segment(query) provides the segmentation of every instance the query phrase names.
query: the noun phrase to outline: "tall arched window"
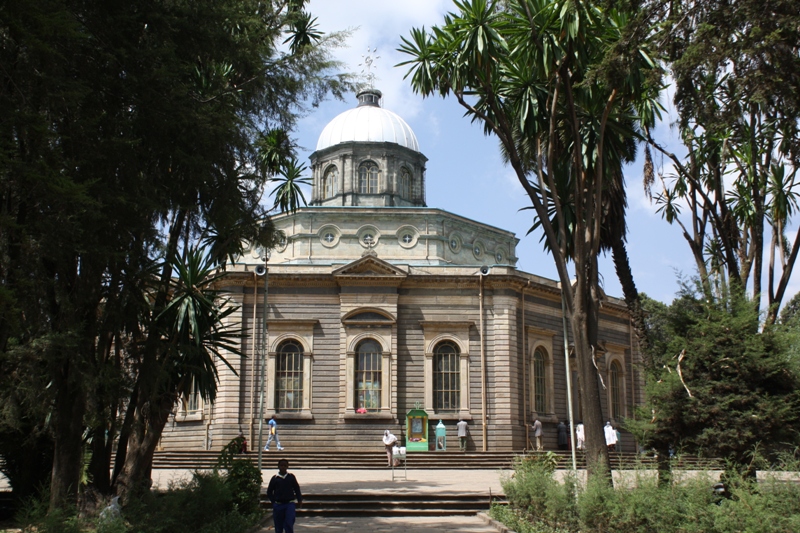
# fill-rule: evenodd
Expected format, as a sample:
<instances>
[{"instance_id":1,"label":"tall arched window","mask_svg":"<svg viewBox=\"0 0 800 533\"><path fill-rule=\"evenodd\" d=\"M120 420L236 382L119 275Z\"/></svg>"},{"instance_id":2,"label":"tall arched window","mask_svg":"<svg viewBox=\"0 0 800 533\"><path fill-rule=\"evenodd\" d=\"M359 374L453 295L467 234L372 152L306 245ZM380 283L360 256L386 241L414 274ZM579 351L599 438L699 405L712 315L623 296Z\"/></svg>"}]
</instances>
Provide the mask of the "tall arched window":
<instances>
[{"instance_id":1,"label":"tall arched window","mask_svg":"<svg viewBox=\"0 0 800 533\"><path fill-rule=\"evenodd\" d=\"M399 181L398 186L398 193L402 198L410 200L411 196L411 174L407 168L403 168L400 173Z\"/></svg>"},{"instance_id":2,"label":"tall arched window","mask_svg":"<svg viewBox=\"0 0 800 533\"><path fill-rule=\"evenodd\" d=\"M434 350L434 408L437 412L458 411L460 407L460 352L458 346L452 342L446 341L438 344Z\"/></svg>"},{"instance_id":3,"label":"tall arched window","mask_svg":"<svg viewBox=\"0 0 800 533\"><path fill-rule=\"evenodd\" d=\"M382 378L382 351L381 346L376 340L368 339L359 343L356 350L355 389L355 404L357 409L363 408L369 411L379 411L381 406Z\"/></svg>"},{"instance_id":4,"label":"tall arched window","mask_svg":"<svg viewBox=\"0 0 800 533\"><path fill-rule=\"evenodd\" d=\"M611 362L609 370L610 400L610 413L611 417L618 420L624 416L622 408L622 385L622 368L617 360Z\"/></svg>"},{"instance_id":5,"label":"tall arched window","mask_svg":"<svg viewBox=\"0 0 800 533\"><path fill-rule=\"evenodd\" d=\"M201 396L198 389L197 382L193 380L189 391L185 398L184 410L186 414L198 414L202 409L203 405Z\"/></svg>"},{"instance_id":6,"label":"tall arched window","mask_svg":"<svg viewBox=\"0 0 800 533\"><path fill-rule=\"evenodd\" d=\"M547 413L547 390L546 367L546 362L547 356L543 349L538 348L534 351L531 371L532 375L531 383L532 387L532 391L533 409L538 413Z\"/></svg>"},{"instance_id":7,"label":"tall arched window","mask_svg":"<svg viewBox=\"0 0 800 533\"><path fill-rule=\"evenodd\" d=\"M338 193L338 179L339 175L338 170L335 166L332 166L327 169L323 178L323 190L325 198L330 198L334 196Z\"/></svg>"},{"instance_id":8,"label":"tall arched window","mask_svg":"<svg viewBox=\"0 0 800 533\"><path fill-rule=\"evenodd\" d=\"M282 342L277 351L275 384L276 400L275 404L278 411L289 411L302 409L303 393L303 350L301 345L294 340Z\"/></svg>"},{"instance_id":9,"label":"tall arched window","mask_svg":"<svg viewBox=\"0 0 800 533\"><path fill-rule=\"evenodd\" d=\"M359 193L368 194L374 194L378 193L379 174L380 172L378 167L373 161L368 161L361 164L359 168Z\"/></svg>"}]
</instances>

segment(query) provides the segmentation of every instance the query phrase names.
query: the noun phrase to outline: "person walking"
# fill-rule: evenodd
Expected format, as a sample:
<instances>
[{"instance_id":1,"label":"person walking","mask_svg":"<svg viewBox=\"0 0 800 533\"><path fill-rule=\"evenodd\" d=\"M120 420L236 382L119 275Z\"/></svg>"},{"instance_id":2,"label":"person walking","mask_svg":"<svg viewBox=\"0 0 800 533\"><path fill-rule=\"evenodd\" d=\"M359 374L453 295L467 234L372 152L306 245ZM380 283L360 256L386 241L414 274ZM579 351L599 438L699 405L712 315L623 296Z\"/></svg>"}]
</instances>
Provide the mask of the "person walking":
<instances>
[{"instance_id":1,"label":"person walking","mask_svg":"<svg viewBox=\"0 0 800 533\"><path fill-rule=\"evenodd\" d=\"M388 467L392 467L393 457L393 448L397 442L397 438L391 431L387 429L384 433L383 440L387 456Z\"/></svg>"},{"instance_id":2,"label":"person walking","mask_svg":"<svg viewBox=\"0 0 800 533\"><path fill-rule=\"evenodd\" d=\"M273 520L276 533L293 533L296 516L296 509L302 506L303 497L297 480L293 474L287 472L289 465L288 459L280 459L278 463L279 473L273 476L268 484L267 495L273 507Z\"/></svg>"},{"instance_id":3,"label":"person walking","mask_svg":"<svg viewBox=\"0 0 800 533\"><path fill-rule=\"evenodd\" d=\"M284 450L284 449L281 445L278 434L277 423L276 417L274 414L268 422L269 428L269 436L266 444L263 451L269 451L270 444L274 438L275 442L276 440L277 447L279 451Z\"/></svg>"},{"instance_id":4,"label":"person walking","mask_svg":"<svg viewBox=\"0 0 800 533\"><path fill-rule=\"evenodd\" d=\"M537 418L535 418L532 428L536 442L536 450L540 452L543 448L542 439L543 434L542 425L541 421Z\"/></svg>"},{"instance_id":5,"label":"person walking","mask_svg":"<svg viewBox=\"0 0 800 533\"><path fill-rule=\"evenodd\" d=\"M576 439L576 445L577 449L581 451L585 449L585 431L584 426L582 422L578 422L575 429Z\"/></svg>"},{"instance_id":6,"label":"person walking","mask_svg":"<svg viewBox=\"0 0 800 533\"><path fill-rule=\"evenodd\" d=\"M617 439L616 431L608 420L604 428L604 433L607 446L609 452L614 452L616 447Z\"/></svg>"},{"instance_id":7,"label":"person walking","mask_svg":"<svg viewBox=\"0 0 800 533\"><path fill-rule=\"evenodd\" d=\"M468 424L464 419L460 419L457 425L457 435L459 439L459 443L460 451L465 452L467 446Z\"/></svg>"},{"instance_id":8,"label":"person walking","mask_svg":"<svg viewBox=\"0 0 800 533\"><path fill-rule=\"evenodd\" d=\"M557 442L559 450L567 450L568 446L568 432L567 427L563 421L559 421L557 428Z\"/></svg>"}]
</instances>

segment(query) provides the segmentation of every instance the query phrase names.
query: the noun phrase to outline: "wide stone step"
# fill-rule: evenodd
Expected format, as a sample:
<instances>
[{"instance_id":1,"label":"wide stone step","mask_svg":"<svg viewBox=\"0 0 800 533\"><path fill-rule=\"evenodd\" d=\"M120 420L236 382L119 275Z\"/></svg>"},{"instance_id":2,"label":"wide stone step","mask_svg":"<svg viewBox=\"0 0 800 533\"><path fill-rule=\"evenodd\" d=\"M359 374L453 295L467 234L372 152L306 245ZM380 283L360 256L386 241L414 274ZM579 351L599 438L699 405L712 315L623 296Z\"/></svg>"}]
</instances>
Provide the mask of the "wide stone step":
<instances>
[{"instance_id":1,"label":"wide stone step","mask_svg":"<svg viewBox=\"0 0 800 533\"><path fill-rule=\"evenodd\" d=\"M304 502L297 515L314 516L439 516L458 515L469 516L488 510L491 505L492 498L491 494L459 494L405 493L372 491L368 493L362 492L346 494L335 494L325 493L304 495ZM269 503L262 494L262 506L268 509ZM505 502L494 497L495 502Z\"/></svg>"},{"instance_id":2,"label":"wide stone step","mask_svg":"<svg viewBox=\"0 0 800 533\"><path fill-rule=\"evenodd\" d=\"M369 453L340 451L274 450L262 454L262 466L270 470L278 459L285 458L290 461L292 469L386 469L386 455L379 451ZM511 452L462 452L410 452L407 456L407 468L444 469L511 469L516 457L523 456L534 460L542 455L535 453L524 455ZM210 469L216 465L218 458L218 451L171 451L155 453L153 467L157 469ZM613 453L611 457L611 469L631 469L640 466L655 469L657 462L653 456L643 456L631 453ZM673 469L716 469L720 467L719 460L682 456L673 461ZM554 453L558 469L568 469L572 467L571 453L558 451ZM250 459L255 465L257 461L257 452L251 452L237 457ZM577 468L585 468L584 456L580 454L577 458Z\"/></svg>"}]
</instances>

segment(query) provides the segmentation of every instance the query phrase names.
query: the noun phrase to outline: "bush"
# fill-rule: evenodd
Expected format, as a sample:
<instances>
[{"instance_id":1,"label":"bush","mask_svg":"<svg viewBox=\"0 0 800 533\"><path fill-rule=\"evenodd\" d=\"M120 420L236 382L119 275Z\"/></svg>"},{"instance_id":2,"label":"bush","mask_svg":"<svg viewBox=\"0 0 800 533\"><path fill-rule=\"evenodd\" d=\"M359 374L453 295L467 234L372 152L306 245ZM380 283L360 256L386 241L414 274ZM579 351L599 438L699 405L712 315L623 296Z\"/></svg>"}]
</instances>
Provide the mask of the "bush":
<instances>
[{"instance_id":1,"label":"bush","mask_svg":"<svg viewBox=\"0 0 800 533\"><path fill-rule=\"evenodd\" d=\"M665 486L660 486L654 472L641 470L633 473L627 484L619 483L613 488L601 479L595 478L579 491L576 502L574 480L568 477L566 483L558 483L549 469L540 462L519 462L514 476L503 483L509 502L509 506L494 506L490 512L493 517L519 533L589 533L594 532L637 533L787 533L800 531L800 485L769 475L758 484L742 477L727 478L730 497L720 500L711 489L716 478L708 472Z\"/></svg>"},{"instance_id":2,"label":"bush","mask_svg":"<svg viewBox=\"0 0 800 533\"><path fill-rule=\"evenodd\" d=\"M563 485L553 478L558 458L551 452L547 453L518 458L515 463L515 472L513 477L503 481L503 487L512 508L522 517L534 517L544 525L555 529L568 528L574 524L576 515L574 498L575 480L569 477Z\"/></svg>"},{"instance_id":3,"label":"bush","mask_svg":"<svg viewBox=\"0 0 800 533\"><path fill-rule=\"evenodd\" d=\"M244 531L258 520L258 514L246 513L239 507L241 501L246 502L248 497L252 497L252 492L245 491L242 496L237 496L236 489L250 486L244 481L253 477L242 467L242 475L236 474L234 482L229 484L228 479L215 471L209 473L195 472L190 482L171 486L167 492L146 494L141 498L130 503L123 509L123 514L131 524L131 533L173 533L177 531L194 531L208 533Z\"/></svg>"},{"instance_id":4,"label":"bush","mask_svg":"<svg viewBox=\"0 0 800 533\"><path fill-rule=\"evenodd\" d=\"M233 501L239 513L246 515L257 513L259 510L259 506L261 487L263 481L261 472L249 460L236 460L233 461L225 480L228 487L232 495Z\"/></svg>"}]
</instances>

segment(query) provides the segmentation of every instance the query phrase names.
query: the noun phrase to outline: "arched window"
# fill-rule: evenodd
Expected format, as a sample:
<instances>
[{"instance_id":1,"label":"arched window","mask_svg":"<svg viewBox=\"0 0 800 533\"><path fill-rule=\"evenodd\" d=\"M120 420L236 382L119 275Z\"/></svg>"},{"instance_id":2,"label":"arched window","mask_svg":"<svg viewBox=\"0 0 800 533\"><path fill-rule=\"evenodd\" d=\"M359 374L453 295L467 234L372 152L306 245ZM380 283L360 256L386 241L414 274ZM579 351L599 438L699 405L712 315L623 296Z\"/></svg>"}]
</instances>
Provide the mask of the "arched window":
<instances>
[{"instance_id":1,"label":"arched window","mask_svg":"<svg viewBox=\"0 0 800 533\"><path fill-rule=\"evenodd\" d=\"M193 380L191 387L186 396L185 401L184 410L186 415L198 414L202 409L203 405L201 396L198 389L197 382Z\"/></svg>"},{"instance_id":2,"label":"arched window","mask_svg":"<svg viewBox=\"0 0 800 533\"><path fill-rule=\"evenodd\" d=\"M403 168L400 174L398 186L398 192L401 197L405 199L411 199L411 174L407 168Z\"/></svg>"},{"instance_id":3,"label":"arched window","mask_svg":"<svg viewBox=\"0 0 800 533\"><path fill-rule=\"evenodd\" d=\"M378 167L373 161L368 161L361 164L359 168L359 193L368 194L374 194L378 193L379 174L380 172Z\"/></svg>"},{"instance_id":4,"label":"arched window","mask_svg":"<svg viewBox=\"0 0 800 533\"><path fill-rule=\"evenodd\" d=\"M338 170L335 166L332 166L327 169L323 178L323 189L325 198L330 198L334 196L338 193L338 179L339 175Z\"/></svg>"},{"instance_id":5,"label":"arched window","mask_svg":"<svg viewBox=\"0 0 800 533\"><path fill-rule=\"evenodd\" d=\"M278 411L289 411L302 409L303 395L303 348L298 342L291 340L281 343L277 351L275 384L276 400L275 404Z\"/></svg>"},{"instance_id":6,"label":"arched window","mask_svg":"<svg viewBox=\"0 0 800 533\"><path fill-rule=\"evenodd\" d=\"M610 413L611 417L618 420L624 416L624 413L622 409L623 404L622 395L623 397L622 368L617 360L612 361L609 369L610 403Z\"/></svg>"},{"instance_id":7,"label":"arched window","mask_svg":"<svg viewBox=\"0 0 800 533\"><path fill-rule=\"evenodd\" d=\"M533 406L534 411L538 413L547 413L547 388L546 365L547 355L543 349L538 348L534 351L531 371L532 377L531 381Z\"/></svg>"},{"instance_id":8,"label":"arched window","mask_svg":"<svg viewBox=\"0 0 800 533\"><path fill-rule=\"evenodd\" d=\"M434 408L436 412L458 411L460 407L460 352L458 346L452 342L446 341L438 344L434 350Z\"/></svg>"},{"instance_id":9,"label":"arched window","mask_svg":"<svg viewBox=\"0 0 800 533\"><path fill-rule=\"evenodd\" d=\"M382 351L381 346L376 340L368 339L359 343L356 350L355 389L355 404L357 409L363 408L369 411L379 411L381 406L382 372Z\"/></svg>"}]
</instances>

